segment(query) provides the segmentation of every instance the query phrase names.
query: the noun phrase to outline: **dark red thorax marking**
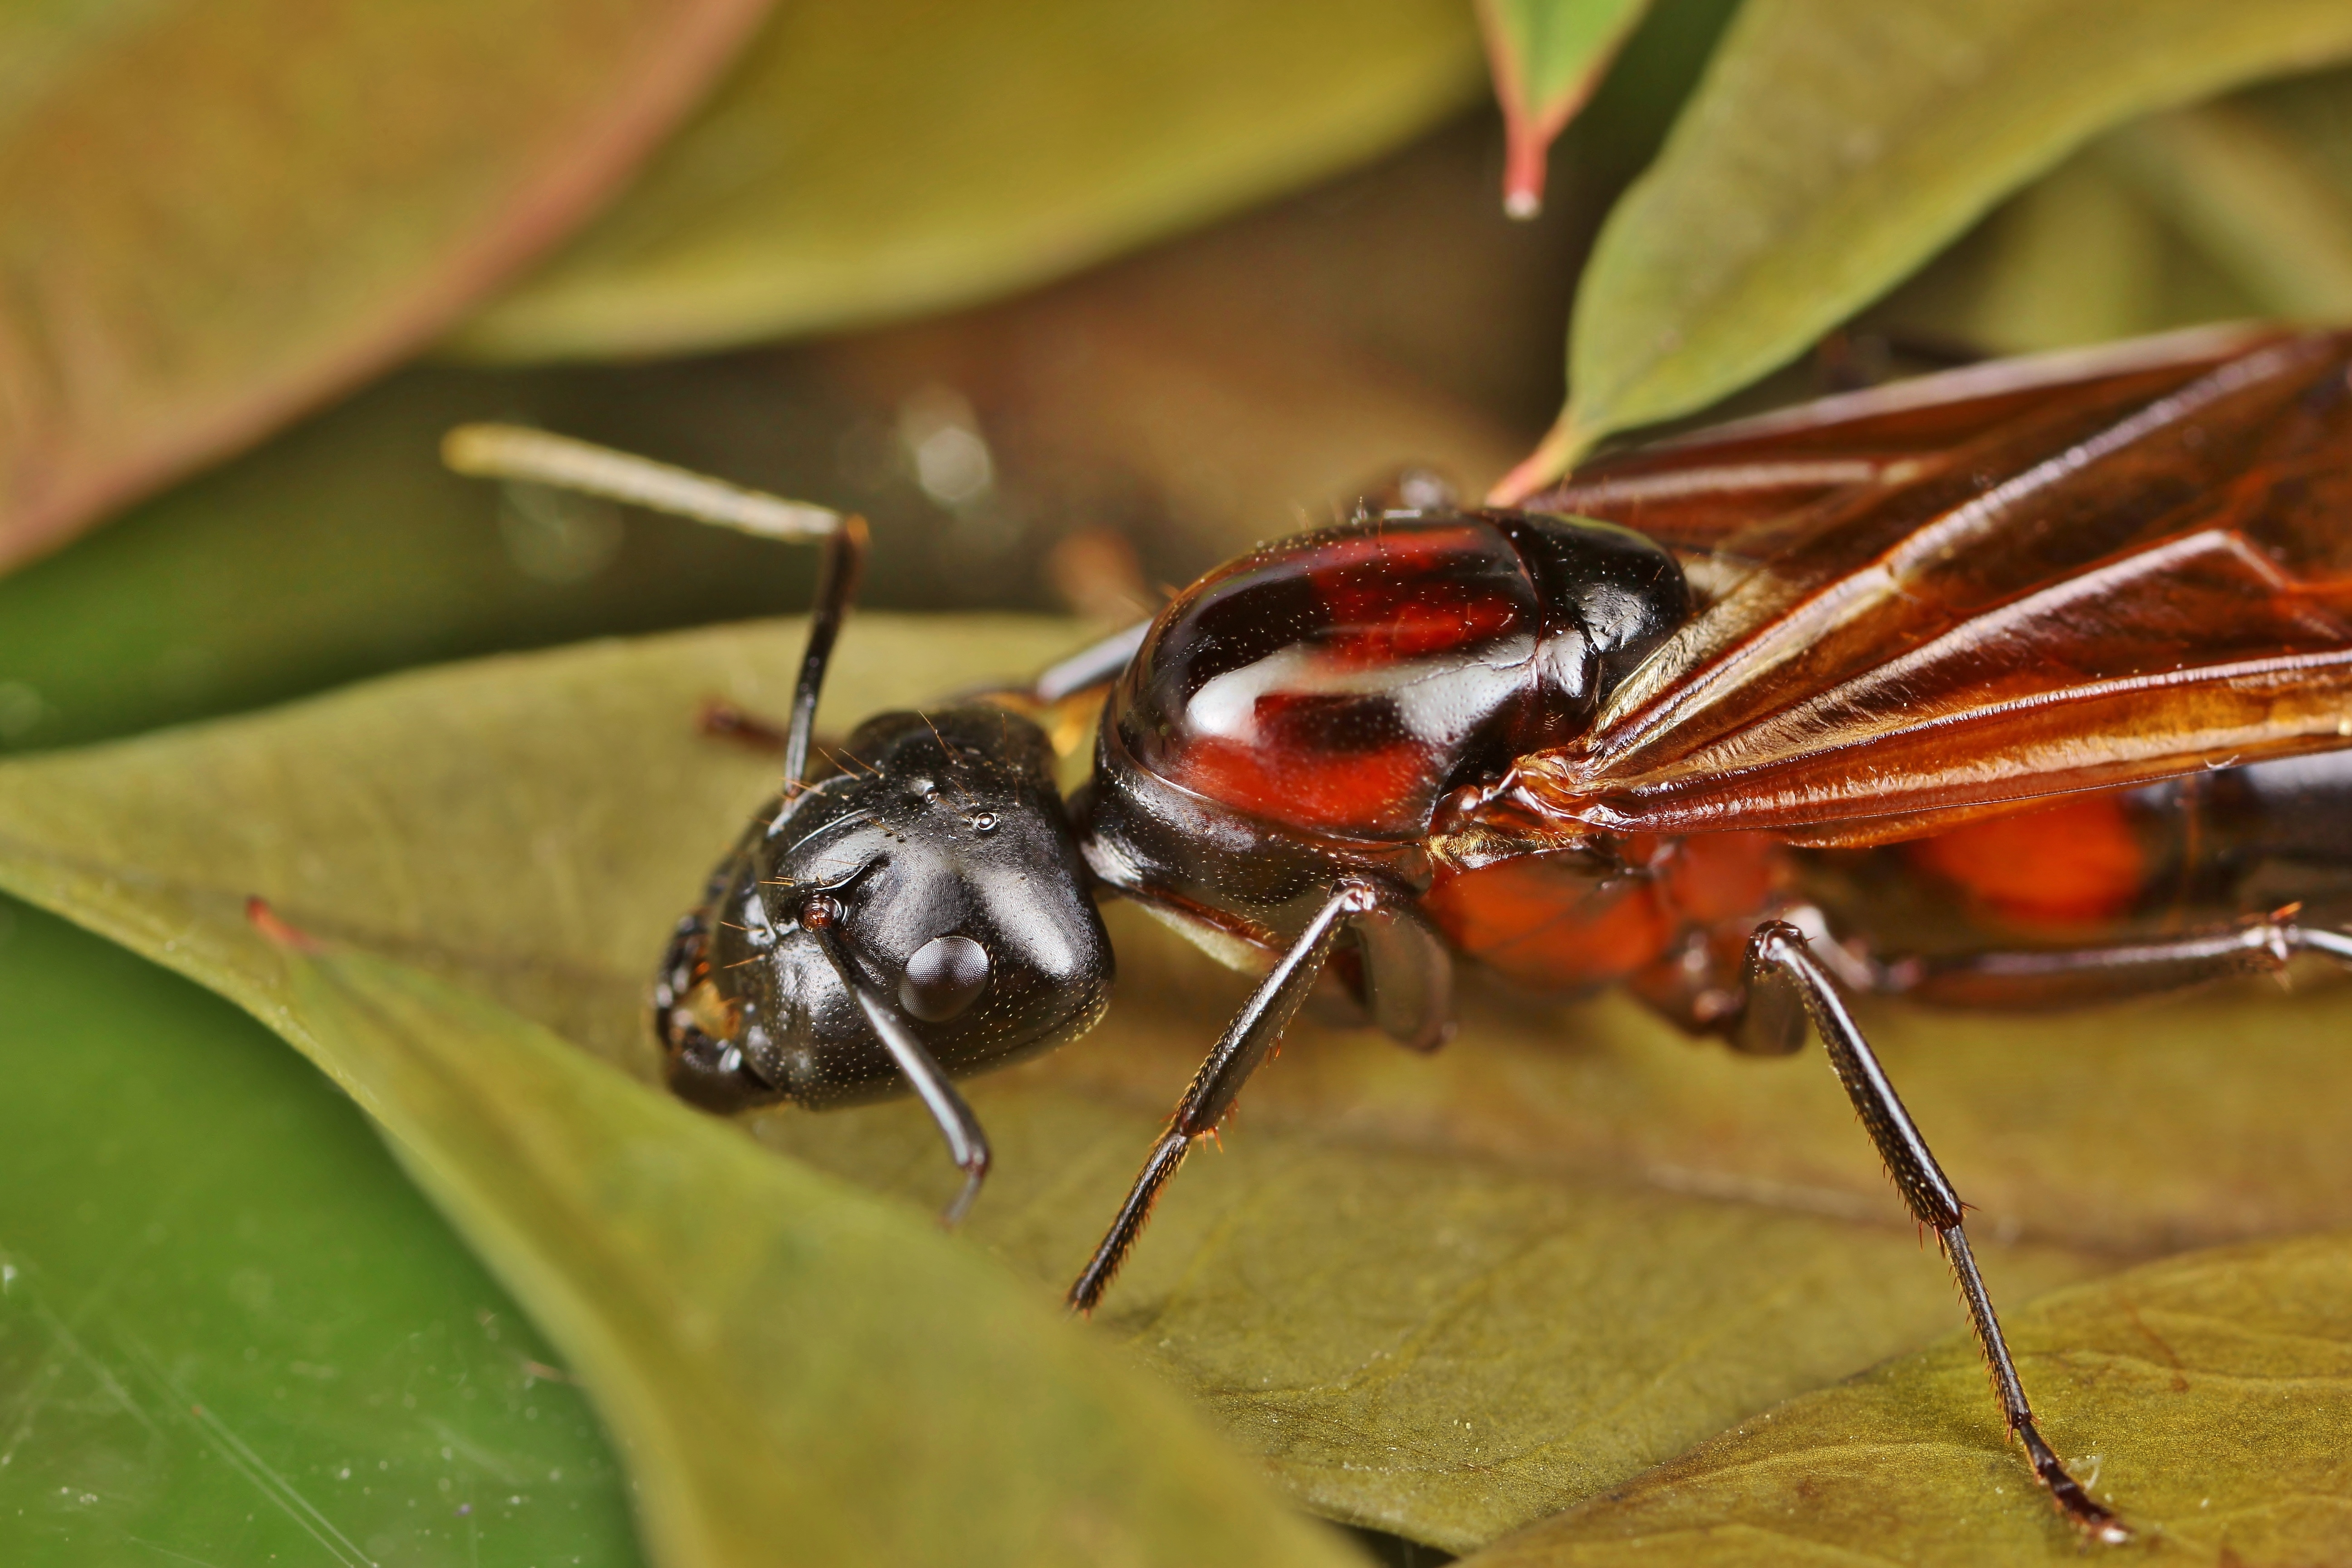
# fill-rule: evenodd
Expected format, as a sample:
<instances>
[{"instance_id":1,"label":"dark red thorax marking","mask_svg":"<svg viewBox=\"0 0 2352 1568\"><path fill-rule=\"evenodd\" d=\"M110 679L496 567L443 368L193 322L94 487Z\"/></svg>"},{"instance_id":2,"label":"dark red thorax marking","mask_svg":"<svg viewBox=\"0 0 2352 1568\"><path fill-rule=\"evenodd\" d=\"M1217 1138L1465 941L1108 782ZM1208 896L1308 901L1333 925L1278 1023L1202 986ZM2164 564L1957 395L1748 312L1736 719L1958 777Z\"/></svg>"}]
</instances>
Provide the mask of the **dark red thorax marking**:
<instances>
[{"instance_id":1,"label":"dark red thorax marking","mask_svg":"<svg viewBox=\"0 0 2352 1568\"><path fill-rule=\"evenodd\" d=\"M1363 523L1282 541L1210 574L1161 617L1122 684L1118 725L1137 761L1169 783L1255 818L1319 836L1384 839L1419 837L1444 792L1466 771L1503 762L1539 727L1549 697L1544 605L1512 540L1491 521L1460 517Z\"/></svg>"}]
</instances>

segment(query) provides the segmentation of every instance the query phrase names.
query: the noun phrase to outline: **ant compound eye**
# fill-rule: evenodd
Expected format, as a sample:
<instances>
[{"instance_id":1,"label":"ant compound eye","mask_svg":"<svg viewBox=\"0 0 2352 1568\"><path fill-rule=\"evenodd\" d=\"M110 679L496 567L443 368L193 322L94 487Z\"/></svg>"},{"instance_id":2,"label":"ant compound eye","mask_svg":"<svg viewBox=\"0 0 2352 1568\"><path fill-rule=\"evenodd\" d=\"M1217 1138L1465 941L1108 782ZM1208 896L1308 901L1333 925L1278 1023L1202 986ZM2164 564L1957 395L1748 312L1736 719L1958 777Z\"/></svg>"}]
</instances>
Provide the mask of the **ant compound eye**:
<instances>
[{"instance_id":1,"label":"ant compound eye","mask_svg":"<svg viewBox=\"0 0 2352 1568\"><path fill-rule=\"evenodd\" d=\"M981 994L989 979L990 961L986 949L974 940L959 934L934 938L919 948L910 958L899 987L899 1002L911 1016L927 1022L943 1023L965 1011Z\"/></svg>"},{"instance_id":2,"label":"ant compound eye","mask_svg":"<svg viewBox=\"0 0 2352 1568\"><path fill-rule=\"evenodd\" d=\"M799 922L805 930L817 931L827 929L836 924L842 917L842 910L838 902L829 896L818 895L809 899L803 904L799 915Z\"/></svg>"}]
</instances>

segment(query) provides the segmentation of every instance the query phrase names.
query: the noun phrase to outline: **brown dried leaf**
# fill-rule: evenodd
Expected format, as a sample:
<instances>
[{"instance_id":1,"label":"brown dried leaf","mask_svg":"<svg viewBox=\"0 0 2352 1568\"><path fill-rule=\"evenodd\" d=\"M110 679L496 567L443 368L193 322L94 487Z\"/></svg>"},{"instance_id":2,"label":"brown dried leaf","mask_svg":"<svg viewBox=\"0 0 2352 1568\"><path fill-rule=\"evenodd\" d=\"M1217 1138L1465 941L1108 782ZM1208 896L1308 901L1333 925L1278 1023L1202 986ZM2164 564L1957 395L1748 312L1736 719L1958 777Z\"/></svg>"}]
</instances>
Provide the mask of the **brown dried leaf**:
<instances>
[{"instance_id":1,"label":"brown dried leaf","mask_svg":"<svg viewBox=\"0 0 2352 1568\"><path fill-rule=\"evenodd\" d=\"M763 10L761 0L491 0L478 5L248 3L232 5L82 6L64 24L54 7L0 21L0 565L51 547L105 510L236 446L411 350L582 218L690 104Z\"/></svg>"}]
</instances>

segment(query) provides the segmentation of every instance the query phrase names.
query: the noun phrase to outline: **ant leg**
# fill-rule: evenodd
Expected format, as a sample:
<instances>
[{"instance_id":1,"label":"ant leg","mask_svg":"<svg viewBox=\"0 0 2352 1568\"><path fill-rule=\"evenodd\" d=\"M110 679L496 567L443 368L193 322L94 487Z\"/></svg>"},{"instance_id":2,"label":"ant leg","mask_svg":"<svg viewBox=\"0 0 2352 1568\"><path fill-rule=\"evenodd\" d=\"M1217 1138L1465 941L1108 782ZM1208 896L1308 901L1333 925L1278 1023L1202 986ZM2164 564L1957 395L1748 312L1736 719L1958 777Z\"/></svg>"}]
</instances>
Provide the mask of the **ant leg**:
<instances>
[{"instance_id":1,"label":"ant leg","mask_svg":"<svg viewBox=\"0 0 2352 1568\"><path fill-rule=\"evenodd\" d=\"M1453 1036L1451 956L1440 939L1410 904L1386 902L1352 921L1360 946L1365 993L1371 1023L1402 1046L1423 1053L1437 1050Z\"/></svg>"},{"instance_id":2,"label":"ant leg","mask_svg":"<svg viewBox=\"0 0 2352 1568\"><path fill-rule=\"evenodd\" d=\"M1748 945L1746 977L1755 1033L1741 1042L1752 1050L1790 1050L1801 1044L1803 1021L1809 1016L1841 1080L1904 1199L1920 1223L1934 1229L1957 1277L2010 1431L2021 1441L2035 1472L2063 1514L2090 1538L2116 1543L2131 1540L2132 1531L2079 1485L2041 1436L1964 1232L1964 1206L1936 1161L1822 964L1808 949L1803 932L1785 921L1770 921L1757 928Z\"/></svg>"},{"instance_id":3,"label":"ant leg","mask_svg":"<svg viewBox=\"0 0 2352 1568\"><path fill-rule=\"evenodd\" d=\"M1069 1308L1084 1314L1095 1308L1140 1234L1162 1188L1177 1171L1194 1141L1213 1131L1233 1105L1251 1074L1262 1063L1307 995L1343 928L1393 900L1370 883L1350 881L1338 888L1234 1018L1203 1063L1145 1163L1111 1226L1067 1295Z\"/></svg>"},{"instance_id":4,"label":"ant leg","mask_svg":"<svg viewBox=\"0 0 2352 1568\"><path fill-rule=\"evenodd\" d=\"M931 1115L947 1145L951 1161L965 1173L964 1185L941 1214L942 1224L953 1226L961 1220L976 1198L992 1161L984 1130L932 1056L897 1015L887 1001L859 981L842 955L828 921L813 925L805 913L803 924L818 937L819 944L844 985L857 1001L874 1032Z\"/></svg>"},{"instance_id":5,"label":"ant leg","mask_svg":"<svg viewBox=\"0 0 2352 1568\"><path fill-rule=\"evenodd\" d=\"M2281 973L2295 953L2314 952L2352 968L2352 934L2299 924L2291 907L2234 926L2078 948L1895 958L1877 963L1873 989L1937 1005L1995 1008L2049 1008L2088 1004L2178 989L2231 976Z\"/></svg>"},{"instance_id":6,"label":"ant leg","mask_svg":"<svg viewBox=\"0 0 2352 1568\"><path fill-rule=\"evenodd\" d=\"M1028 695L1037 702L1050 704L1093 686L1108 683L1118 676L1138 651L1152 623L1146 619L1094 643L1044 670L1033 682Z\"/></svg>"},{"instance_id":7,"label":"ant leg","mask_svg":"<svg viewBox=\"0 0 2352 1568\"><path fill-rule=\"evenodd\" d=\"M698 711L698 725L703 734L782 754L784 793L789 799L805 783L815 714L830 658L861 573L868 536L864 520L855 515L843 519L840 528L826 538L811 622L790 719L782 730L728 703L708 699Z\"/></svg>"},{"instance_id":8,"label":"ant leg","mask_svg":"<svg viewBox=\"0 0 2352 1568\"><path fill-rule=\"evenodd\" d=\"M697 710L697 729L708 738L732 742L752 751L782 756L788 742L786 731L751 712L719 699L709 698Z\"/></svg>"}]
</instances>

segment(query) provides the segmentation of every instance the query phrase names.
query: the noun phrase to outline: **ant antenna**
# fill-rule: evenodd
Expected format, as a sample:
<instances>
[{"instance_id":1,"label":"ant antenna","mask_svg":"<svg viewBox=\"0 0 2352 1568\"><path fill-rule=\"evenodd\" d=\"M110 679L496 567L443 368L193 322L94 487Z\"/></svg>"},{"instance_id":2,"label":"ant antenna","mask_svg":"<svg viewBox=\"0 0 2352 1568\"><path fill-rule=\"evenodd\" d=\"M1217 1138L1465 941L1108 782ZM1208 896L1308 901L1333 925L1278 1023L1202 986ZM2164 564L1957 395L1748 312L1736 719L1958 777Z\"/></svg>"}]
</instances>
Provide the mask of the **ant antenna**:
<instances>
[{"instance_id":1,"label":"ant antenna","mask_svg":"<svg viewBox=\"0 0 2352 1568\"><path fill-rule=\"evenodd\" d=\"M942 1223L951 1227L961 1222L978 1194L991 1165L992 1152L983 1129L939 1064L898 1016L888 1002L856 976L827 924L809 926L845 988L856 999L873 1031L931 1115L947 1145L951 1161L964 1173L964 1184L940 1215Z\"/></svg>"},{"instance_id":2,"label":"ant antenna","mask_svg":"<svg viewBox=\"0 0 2352 1568\"><path fill-rule=\"evenodd\" d=\"M784 754L784 789L788 796L804 784L815 711L831 654L861 573L868 534L863 518L713 479L677 467L548 432L501 424L470 424L450 429L441 444L444 463L458 474L551 486L629 503L774 541L824 541L824 547L807 642L797 680Z\"/></svg>"},{"instance_id":3,"label":"ant antenna","mask_svg":"<svg viewBox=\"0 0 2352 1568\"><path fill-rule=\"evenodd\" d=\"M838 526L826 536L810 626L788 727L784 761L784 782L787 791L797 790L804 782L815 714L832 650L860 578L868 535L864 519L851 515L840 518Z\"/></svg>"},{"instance_id":4,"label":"ant antenna","mask_svg":"<svg viewBox=\"0 0 2352 1568\"><path fill-rule=\"evenodd\" d=\"M776 541L813 541L833 535L844 523L841 512L719 481L683 468L548 432L504 424L468 424L450 429L442 440L442 460L453 471L468 476L541 484L625 502Z\"/></svg>"},{"instance_id":5,"label":"ant antenna","mask_svg":"<svg viewBox=\"0 0 2352 1568\"><path fill-rule=\"evenodd\" d=\"M615 500L777 541L823 540L824 549L807 641L798 675L785 746L783 797L788 803L804 784L815 713L830 658L861 574L868 536L864 519L715 480L685 469L543 431L493 423L454 427L444 438L441 454L448 468L465 475L546 485ZM965 1180L941 1217L950 1226L959 1222L981 1189L992 1159L984 1131L936 1061L882 994L865 984L851 968L830 926L803 915L830 964L866 1016L871 1029L930 1112ZM789 809L769 823L772 834ZM815 831L845 825L838 819Z\"/></svg>"}]
</instances>

